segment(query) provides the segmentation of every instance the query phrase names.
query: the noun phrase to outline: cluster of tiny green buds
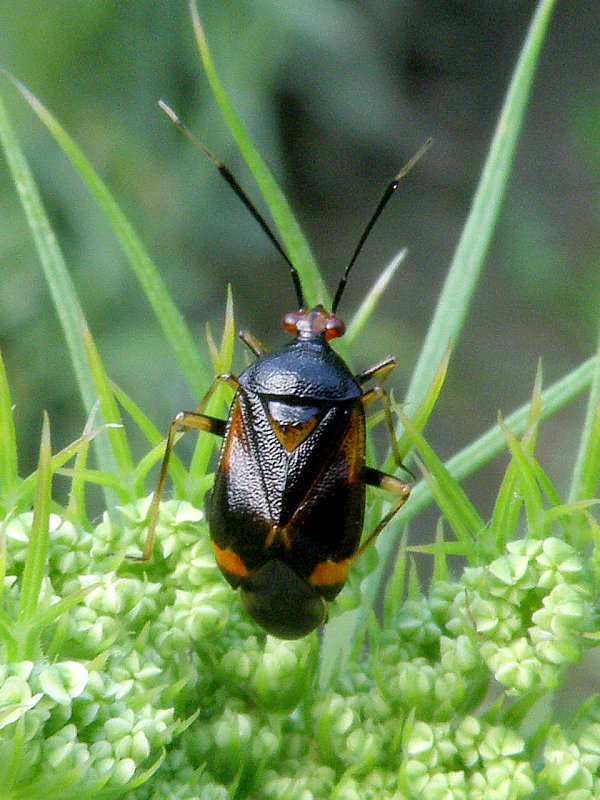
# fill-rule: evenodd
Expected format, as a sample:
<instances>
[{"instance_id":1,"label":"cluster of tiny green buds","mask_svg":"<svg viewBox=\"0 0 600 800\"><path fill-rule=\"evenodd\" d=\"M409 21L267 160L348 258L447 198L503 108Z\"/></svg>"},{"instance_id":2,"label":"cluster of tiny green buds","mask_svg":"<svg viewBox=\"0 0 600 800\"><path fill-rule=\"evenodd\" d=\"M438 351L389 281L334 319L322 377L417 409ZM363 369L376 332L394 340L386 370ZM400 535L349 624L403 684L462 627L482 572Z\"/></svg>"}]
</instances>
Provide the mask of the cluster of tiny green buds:
<instances>
[{"instance_id":1,"label":"cluster of tiny green buds","mask_svg":"<svg viewBox=\"0 0 600 800\"><path fill-rule=\"evenodd\" d=\"M566 800L595 800L600 794L600 723L589 720L576 737L570 737L557 726L553 727L548 734L544 750L544 767L540 774L541 778L555 794Z\"/></svg>"},{"instance_id":2,"label":"cluster of tiny green buds","mask_svg":"<svg viewBox=\"0 0 600 800\"><path fill-rule=\"evenodd\" d=\"M586 642L584 634L595 629L598 621L593 599L591 576L584 559L571 545L554 536L544 540L528 539L511 542L507 545L507 552L486 567L468 568L463 575L465 591L455 596L453 617L448 623L448 629L455 633L460 631L476 633L479 651L498 682L515 695L534 690L543 691L556 687L565 666L579 659Z\"/></svg>"},{"instance_id":3,"label":"cluster of tiny green buds","mask_svg":"<svg viewBox=\"0 0 600 800\"><path fill-rule=\"evenodd\" d=\"M528 797L534 789L533 771L525 751L524 740L510 729L485 723L473 716L466 716L456 728L447 723L433 725L417 721L413 725L406 743L406 756L404 770L411 797L416 796L433 800L465 800L474 798L478 800Z\"/></svg>"},{"instance_id":4,"label":"cluster of tiny green buds","mask_svg":"<svg viewBox=\"0 0 600 800\"><path fill-rule=\"evenodd\" d=\"M187 504L167 504L166 522L162 515L158 543L163 545L162 573L157 568L155 580L147 579L143 565L123 559L123 548L139 553L146 503L124 509L120 526L106 516L91 536L53 514L50 519L48 558L31 625L20 610L19 592L28 561L32 514L23 514L5 523L6 575L4 580L0 680L0 753L6 754L4 781L17 796L27 786L27 797L56 796L56 785L61 786L60 797L85 796L122 789L154 762L186 720L176 710L177 703L187 708L186 693L195 688L196 676L207 670L196 653L190 662L189 649L218 636L228 617L231 599L213 563L209 570L202 563L206 555L193 549L204 537L190 527L200 519L200 513ZM178 578L169 582L168 556L177 562ZM65 613L52 617L52 609L63 604ZM48 614L47 626L34 626Z\"/></svg>"},{"instance_id":5,"label":"cluster of tiny green buds","mask_svg":"<svg viewBox=\"0 0 600 800\"><path fill-rule=\"evenodd\" d=\"M151 562L140 562L148 500L123 508L121 524L105 516L91 536L52 516L47 576L42 581L37 608L47 614L56 603L67 603L63 614L41 634L27 660L5 646L0 679L0 753L13 752L18 736L24 742L9 781L18 793L26 786L31 798L55 794L59 785L66 799L127 791L134 800L252 797L318 800L324 797L375 800L515 800L531 796L539 782L556 793L566 786L568 800L586 800L600 794L600 715L590 708L576 730L551 729L543 748L543 770L537 778L521 731L498 715L489 719L480 710L492 676L504 687L505 697L536 696L557 684L566 665L580 658L596 620L592 578L583 555L558 537L512 541L503 555L488 564L466 567L459 579L434 580L427 595L415 593L388 608L385 626L370 630L371 651L351 660L329 688L317 689L318 634L289 642L267 636L248 617L216 566L202 512L183 502L163 503L157 527L156 551ZM18 618L19 588L28 554L28 514L6 523L7 565L3 596L5 616Z\"/></svg>"}]
</instances>

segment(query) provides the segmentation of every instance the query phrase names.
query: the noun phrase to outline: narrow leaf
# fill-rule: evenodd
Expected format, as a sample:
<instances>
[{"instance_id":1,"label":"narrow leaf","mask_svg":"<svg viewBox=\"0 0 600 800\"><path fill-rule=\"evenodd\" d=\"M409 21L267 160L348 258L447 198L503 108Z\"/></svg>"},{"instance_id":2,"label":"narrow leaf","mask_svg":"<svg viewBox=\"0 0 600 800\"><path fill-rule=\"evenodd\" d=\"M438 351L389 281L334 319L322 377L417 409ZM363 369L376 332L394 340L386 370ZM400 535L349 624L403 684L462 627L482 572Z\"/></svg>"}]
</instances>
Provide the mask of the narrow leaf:
<instances>
[{"instance_id":1,"label":"narrow leaf","mask_svg":"<svg viewBox=\"0 0 600 800\"><path fill-rule=\"evenodd\" d=\"M378 303L407 253L407 248L400 251L391 261L378 278L364 298L362 302L347 328L344 339L346 347L349 347L364 328Z\"/></svg>"},{"instance_id":2,"label":"narrow leaf","mask_svg":"<svg viewBox=\"0 0 600 800\"><path fill-rule=\"evenodd\" d=\"M408 417L399 410L398 415L415 448L419 453L427 469L425 477L441 509L452 527L457 538L462 541L475 541L485 527L485 523L469 500L465 493Z\"/></svg>"},{"instance_id":3,"label":"narrow leaf","mask_svg":"<svg viewBox=\"0 0 600 800\"><path fill-rule=\"evenodd\" d=\"M569 500L578 500L595 496L600 475L600 335L598 341L596 367L590 391L583 430L569 493Z\"/></svg>"},{"instance_id":4,"label":"narrow leaf","mask_svg":"<svg viewBox=\"0 0 600 800\"><path fill-rule=\"evenodd\" d=\"M495 224L508 178L515 148L527 103L540 50L555 0L540 0L534 15L508 90L468 218L453 259L404 402L409 412L418 404L425 391L449 341L456 343L459 339L464 319L484 261Z\"/></svg>"},{"instance_id":5,"label":"narrow leaf","mask_svg":"<svg viewBox=\"0 0 600 800\"><path fill-rule=\"evenodd\" d=\"M128 443L119 410L111 389L110 384L91 333L85 321L80 319L81 337L89 364L103 418L107 425L107 432L116 468L120 487L118 494L121 502L125 503L133 501L134 497L129 485L133 470L133 465Z\"/></svg>"},{"instance_id":6,"label":"narrow leaf","mask_svg":"<svg viewBox=\"0 0 600 800\"><path fill-rule=\"evenodd\" d=\"M6 508L10 508L13 502L11 498L19 483L17 448L11 397L4 363L0 352L0 491L4 500Z\"/></svg>"},{"instance_id":7,"label":"narrow leaf","mask_svg":"<svg viewBox=\"0 0 600 800\"><path fill-rule=\"evenodd\" d=\"M51 472L55 472L77 454L81 448L96 437L98 433L104 429L104 426L85 433L79 438L57 453L51 456ZM18 513L31 505L33 496L38 478L38 470L35 471L22 480L19 486L15 505Z\"/></svg>"},{"instance_id":8,"label":"narrow leaf","mask_svg":"<svg viewBox=\"0 0 600 800\"><path fill-rule=\"evenodd\" d=\"M33 618L37 611L37 606L43 578L46 568L46 561L49 533L49 523L52 473L51 464L50 426L48 416L45 412L40 445L33 519L31 532L26 557L19 600L18 615L22 623L26 624ZM31 657L30 653L22 653L20 657L25 658Z\"/></svg>"},{"instance_id":9,"label":"narrow leaf","mask_svg":"<svg viewBox=\"0 0 600 800\"><path fill-rule=\"evenodd\" d=\"M67 507L65 511L65 518L72 520L75 524L85 528L89 528L85 504L85 492L86 484L84 480L79 478L77 474L79 470L83 470L86 466L89 448L89 441L87 440L93 429L93 425L95 414L95 410L88 418L82 434L82 443L75 457L74 470L74 476L71 482Z\"/></svg>"},{"instance_id":10,"label":"narrow leaf","mask_svg":"<svg viewBox=\"0 0 600 800\"><path fill-rule=\"evenodd\" d=\"M437 368L432 381L415 412L411 417L411 421L414 428L418 431L423 430L435 405L444 383L451 353L451 348L449 344ZM405 429L398 440L398 450L402 458L407 454L412 444L411 437ZM394 463L391 455L386 461L383 468L385 472L394 469Z\"/></svg>"},{"instance_id":11,"label":"narrow leaf","mask_svg":"<svg viewBox=\"0 0 600 800\"><path fill-rule=\"evenodd\" d=\"M518 471L512 459L509 464L497 495L488 531L489 541L487 549L491 552L502 553L509 538L513 535L522 508L522 496L516 489ZM526 429L521 442L527 453L533 454L543 404L542 391L542 370L540 361L536 374L531 402L526 421Z\"/></svg>"},{"instance_id":12,"label":"narrow leaf","mask_svg":"<svg viewBox=\"0 0 600 800\"><path fill-rule=\"evenodd\" d=\"M530 459L515 436L499 415L498 421L505 437L516 469L517 479L517 489L523 498L529 530L540 539L543 533L540 529L540 523L544 509L542 497Z\"/></svg>"},{"instance_id":13,"label":"narrow leaf","mask_svg":"<svg viewBox=\"0 0 600 800\"><path fill-rule=\"evenodd\" d=\"M40 101L19 82L11 78L14 84L69 158L90 190L106 216L113 231L124 251L132 268L141 284L147 298L189 384L198 395L205 389L210 377L209 363L201 358L183 318L171 299L163 280L158 273L144 246L101 179L73 140ZM76 330L79 316L75 314L73 318Z\"/></svg>"},{"instance_id":14,"label":"narrow leaf","mask_svg":"<svg viewBox=\"0 0 600 800\"><path fill-rule=\"evenodd\" d=\"M3 104L0 100L0 136L5 152L7 161L33 236L40 260L66 341L86 413L90 414L96 401L95 391L80 337L78 321L81 314L75 290L53 231L47 218L35 181L23 154ZM94 446L101 468L109 469L113 465L107 443L97 440ZM112 498L107 496L107 505Z\"/></svg>"}]
</instances>

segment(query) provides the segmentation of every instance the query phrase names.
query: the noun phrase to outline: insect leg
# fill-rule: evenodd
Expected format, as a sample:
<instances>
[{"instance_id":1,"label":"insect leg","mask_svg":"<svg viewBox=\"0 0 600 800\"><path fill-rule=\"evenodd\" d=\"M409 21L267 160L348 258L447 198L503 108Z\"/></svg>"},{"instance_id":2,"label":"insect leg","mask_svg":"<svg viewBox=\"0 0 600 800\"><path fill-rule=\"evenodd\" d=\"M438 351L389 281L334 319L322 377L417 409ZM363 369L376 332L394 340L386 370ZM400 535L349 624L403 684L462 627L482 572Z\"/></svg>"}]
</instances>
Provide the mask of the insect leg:
<instances>
[{"instance_id":1,"label":"insect leg","mask_svg":"<svg viewBox=\"0 0 600 800\"><path fill-rule=\"evenodd\" d=\"M411 471L403 464L399 454L395 432L390 402L387 393L383 387L378 384L366 390L363 394L361 399L364 408L367 408L374 400L379 398L382 403L386 425L388 432L392 453L396 464L402 468L414 477ZM384 381L396 365L396 359L390 356L355 376L356 380L362 384L374 378L379 378L380 383Z\"/></svg>"},{"instance_id":2,"label":"insect leg","mask_svg":"<svg viewBox=\"0 0 600 800\"><path fill-rule=\"evenodd\" d=\"M142 555L142 560L149 560L153 551L156 523L158 518L160 501L164 490L171 453L176 439L177 433L181 430L185 431L193 429L205 431L216 435L223 436L225 429L225 421L206 415L202 412L217 388L221 383L225 383L236 390L239 384L236 377L229 372L217 375L204 397L193 412L185 411L179 412L174 418L170 425L157 485L151 505L146 541Z\"/></svg>"},{"instance_id":3,"label":"insect leg","mask_svg":"<svg viewBox=\"0 0 600 800\"><path fill-rule=\"evenodd\" d=\"M382 404L392 452L396 464L412 475L412 473L402 462L398 449L393 420L390 402L387 392L381 386L377 385L362 393L362 403L365 408L376 399L380 399Z\"/></svg>"},{"instance_id":4,"label":"insect leg","mask_svg":"<svg viewBox=\"0 0 600 800\"><path fill-rule=\"evenodd\" d=\"M389 356L380 362L368 368L354 377L361 384L362 384L375 377L379 377L381 381L385 380L389 374L396 366L396 360L394 356Z\"/></svg>"},{"instance_id":5,"label":"insect leg","mask_svg":"<svg viewBox=\"0 0 600 800\"><path fill-rule=\"evenodd\" d=\"M248 331L240 331L238 335L240 339L252 353L258 357L265 354L268 350L255 336Z\"/></svg>"},{"instance_id":6,"label":"insect leg","mask_svg":"<svg viewBox=\"0 0 600 800\"><path fill-rule=\"evenodd\" d=\"M371 485L396 494L398 498L393 504L391 508L386 515L382 518L374 529L361 544L353 558L357 558L379 534L395 515L404 504L410 495L411 489L411 484L391 475L370 467L364 467L364 476L365 482Z\"/></svg>"}]
</instances>

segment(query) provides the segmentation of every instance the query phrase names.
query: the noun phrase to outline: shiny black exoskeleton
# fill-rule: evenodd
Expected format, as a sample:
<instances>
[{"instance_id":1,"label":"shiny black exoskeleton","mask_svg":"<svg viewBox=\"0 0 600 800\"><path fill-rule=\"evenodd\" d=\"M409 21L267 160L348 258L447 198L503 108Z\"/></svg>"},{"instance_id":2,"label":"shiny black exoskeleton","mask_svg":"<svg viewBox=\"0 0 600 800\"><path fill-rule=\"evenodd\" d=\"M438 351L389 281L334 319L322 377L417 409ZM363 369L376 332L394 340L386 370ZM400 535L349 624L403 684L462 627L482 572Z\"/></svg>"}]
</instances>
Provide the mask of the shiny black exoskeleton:
<instances>
[{"instance_id":1,"label":"shiny black exoskeleton","mask_svg":"<svg viewBox=\"0 0 600 800\"><path fill-rule=\"evenodd\" d=\"M364 390L362 385L376 378L384 379L396 363L392 357L355 376L328 342L344 334L345 324L335 314L351 268L367 236L400 179L420 153L391 181L365 230L338 286L331 313L319 305L306 311L300 279L286 253L227 168L210 156L220 171L253 214L289 264L300 309L283 317L283 326L295 339L270 354L247 333L240 336L258 358L238 378L229 373L218 375L194 412L180 412L171 423L157 488L151 509L144 558L152 554L154 532L171 452L178 430L195 429L223 437L210 503L209 528L216 561L226 579L239 593L248 612L267 632L282 638L300 638L313 630L327 618L326 601L332 600L344 585L350 565L408 499L411 484L365 465L365 409L375 398L382 401L394 455L399 464L390 405L386 393L377 383ZM397 499L387 514L361 544L367 484L393 492ZM204 409L218 384L227 383L235 392L226 421L206 415Z\"/></svg>"}]
</instances>

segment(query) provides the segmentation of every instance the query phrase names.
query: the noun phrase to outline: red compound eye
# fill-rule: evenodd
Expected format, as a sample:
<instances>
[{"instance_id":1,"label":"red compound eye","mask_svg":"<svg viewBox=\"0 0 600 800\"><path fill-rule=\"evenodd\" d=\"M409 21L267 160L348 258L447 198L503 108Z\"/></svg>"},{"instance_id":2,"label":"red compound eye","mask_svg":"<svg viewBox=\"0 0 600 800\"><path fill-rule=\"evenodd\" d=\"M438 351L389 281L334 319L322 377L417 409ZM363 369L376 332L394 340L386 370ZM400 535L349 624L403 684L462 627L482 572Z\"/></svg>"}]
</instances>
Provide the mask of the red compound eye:
<instances>
[{"instance_id":1,"label":"red compound eye","mask_svg":"<svg viewBox=\"0 0 600 800\"><path fill-rule=\"evenodd\" d=\"M296 336L298 332L298 323L301 317L304 317L306 312L302 310L299 311L286 313L282 320L282 325L285 330L292 335Z\"/></svg>"},{"instance_id":2,"label":"red compound eye","mask_svg":"<svg viewBox=\"0 0 600 800\"><path fill-rule=\"evenodd\" d=\"M332 314L328 316L325 325L325 339L328 340L341 337L345 332L345 323L338 317Z\"/></svg>"},{"instance_id":3,"label":"red compound eye","mask_svg":"<svg viewBox=\"0 0 600 800\"><path fill-rule=\"evenodd\" d=\"M309 311L302 310L288 313L283 317L282 324L285 330L297 337L308 338L322 338L328 340L342 336L345 332L345 325L343 321L333 314L328 312L321 306L317 306Z\"/></svg>"}]
</instances>

